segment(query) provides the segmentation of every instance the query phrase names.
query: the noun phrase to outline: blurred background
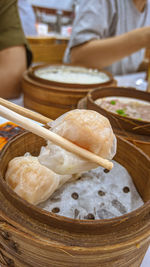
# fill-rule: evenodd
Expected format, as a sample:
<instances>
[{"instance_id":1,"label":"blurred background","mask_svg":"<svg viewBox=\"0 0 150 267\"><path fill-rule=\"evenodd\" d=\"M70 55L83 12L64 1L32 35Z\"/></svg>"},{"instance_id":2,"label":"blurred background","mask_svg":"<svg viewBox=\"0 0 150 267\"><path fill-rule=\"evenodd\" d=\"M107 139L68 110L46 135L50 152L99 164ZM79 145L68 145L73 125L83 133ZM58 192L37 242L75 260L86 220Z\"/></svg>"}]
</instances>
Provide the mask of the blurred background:
<instances>
[{"instance_id":1,"label":"blurred background","mask_svg":"<svg viewBox=\"0 0 150 267\"><path fill-rule=\"evenodd\" d=\"M79 1L82 1L80 0L58 0L60 1L52 0L26 0L31 6L35 15L36 25L37 34L39 35L60 36L66 37L70 37L72 26L73 21L78 8Z\"/></svg>"}]
</instances>

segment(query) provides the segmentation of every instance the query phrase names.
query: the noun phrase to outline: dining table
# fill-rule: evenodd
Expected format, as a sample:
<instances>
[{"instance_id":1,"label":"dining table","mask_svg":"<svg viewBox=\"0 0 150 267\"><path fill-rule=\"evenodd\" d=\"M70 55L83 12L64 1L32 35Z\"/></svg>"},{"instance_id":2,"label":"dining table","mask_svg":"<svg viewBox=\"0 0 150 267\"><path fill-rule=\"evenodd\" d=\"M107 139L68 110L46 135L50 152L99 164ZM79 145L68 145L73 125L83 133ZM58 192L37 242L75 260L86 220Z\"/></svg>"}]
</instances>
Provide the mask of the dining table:
<instances>
[{"instance_id":1,"label":"dining table","mask_svg":"<svg viewBox=\"0 0 150 267\"><path fill-rule=\"evenodd\" d=\"M118 75L113 77L117 80L117 85L120 86L128 87L132 87L138 90L146 91L147 89L146 73L144 72L137 72L139 73L134 73L123 75ZM142 262L140 267L150 267L150 245L149 247ZM15 99L9 100L16 104L21 105L19 106L24 106L23 101L23 95L22 95L17 99ZM0 124L7 122L7 120L1 117L0 118Z\"/></svg>"}]
</instances>

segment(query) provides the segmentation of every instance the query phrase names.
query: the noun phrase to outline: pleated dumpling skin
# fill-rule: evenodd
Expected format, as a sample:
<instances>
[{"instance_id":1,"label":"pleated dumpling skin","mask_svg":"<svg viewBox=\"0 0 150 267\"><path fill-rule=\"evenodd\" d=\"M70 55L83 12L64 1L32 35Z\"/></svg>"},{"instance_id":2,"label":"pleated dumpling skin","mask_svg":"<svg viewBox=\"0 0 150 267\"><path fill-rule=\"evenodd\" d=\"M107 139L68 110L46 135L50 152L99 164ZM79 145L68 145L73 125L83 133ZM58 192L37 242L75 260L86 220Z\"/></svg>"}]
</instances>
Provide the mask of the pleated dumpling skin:
<instances>
[{"instance_id":1,"label":"pleated dumpling skin","mask_svg":"<svg viewBox=\"0 0 150 267\"><path fill-rule=\"evenodd\" d=\"M108 119L99 113L93 110L76 109L68 112L58 118L54 121L50 123L51 127L51 131L52 131L69 140L81 147L86 149L106 159L112 159L116 152L116 139L109 121Z\"/></svg>"},{"instance_id":2,"label":"pleated dumpling skin","mask_svg":"<svg viewBox=\"0 0 150 267\"><path fill-rule=\"evenodd\" d=\"M24 156L20 157L17 157L13 159L9 162L5 177L6 181L13 190L21 197L27 201L33 204L38 204L44 201L56 190L58 186L60 181L60 177L52 171L44 166L41 165L38 160L37 157L29 156Z\"/></svg>"},{"instance_id":3,"label":"pleated dumpling skin","mask_svg":"<svg viewBox=\"0 0 150 267\"><path fill-rule=\"evenodd\" d=\"M112 128L108 119L95 111L91 110L81 110L77 109L68 112L61 116L57 119L48 125L52 126L51 127L51 131L65 138L79 146L92 152L106 159L112 159L116 152L116 138L113 132ZM39 158L40 163L51 169L55 172L59 174L73 174L79 172L84 172L99 166L93 162L89 162L89 161L65 150L51 142L48 141L47 146L42 148L40 153Z\"/></svg>"}]
</instances>

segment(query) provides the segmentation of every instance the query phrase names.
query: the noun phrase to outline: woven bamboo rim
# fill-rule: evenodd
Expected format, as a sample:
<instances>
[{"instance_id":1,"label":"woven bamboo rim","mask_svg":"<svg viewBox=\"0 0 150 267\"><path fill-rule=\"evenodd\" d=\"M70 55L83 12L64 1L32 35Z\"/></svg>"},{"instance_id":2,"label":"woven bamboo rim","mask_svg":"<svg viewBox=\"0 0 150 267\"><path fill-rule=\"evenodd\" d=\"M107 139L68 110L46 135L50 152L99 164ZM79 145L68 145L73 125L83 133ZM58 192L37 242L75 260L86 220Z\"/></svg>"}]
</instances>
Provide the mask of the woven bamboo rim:
<instances>
[{"instance_id":1,"label":"woven bamboo rim","mask_svg":"<svg viewBox=\"0 0 150 267\"><path fill-rule=\"evenodd\" d=\"M30 78L36 81L46 85L54 86L59 87L68 88L69 90L73 88L78 89L83 89L100 88L98 87L107 85L106 86L112 83L113 82L113 78L112 74L107 71L102 70L98 70L104 73L109 77L109 81L103 83L91 84L79 84L59 82L55 81L51 81L38 77L35 75L35 71L39 69L43 69L47 67L56 66L63 66L78 67L82 67L86 69L86 67L82 66L78 66L67 64L41 64L37 66L35 66L29 69L28 73ZM87 69L88 71L88 68Z\"/></svg>"},{"instance_id":2,"label":"woven bamboo rim","mask_svg":"<svg viewBox=\"0 0 150 267\"><path fill-rule=\"evenodd\" d=\"M118 137L118 150L116 158L119 163L124 162L128 169L140 193L145 201L144 205L138 209L130 213L113 219L92 221L88 220L75 220L67 218L47 212L27 203L14 193L7 185L3 178L6 170L8 161L15 156L18 156L29 150L33 155L37 155L41 146L46 143L43 139L32 134L26 132L12 139L4 148L0 156L0 238L1 242L0 253L0 258L6 267L8 262L17 267L40 266L38 267L54 266L58 267L63 266L68 267L73 266L102 267L113 266L130 267L128 266L139 267L150 242L150 159L138 149L129 143Z\"/></svg>"},{"instance_id":3,"label":"woven bamboo rim","mask_svg":"<svg viewBox=\"0 0 150 267\"><path fill-rule=\"evenodd\" d=\"M102 87L101 89L95 89L89 92L87 96L87 107L95 110L101 113L109 118L111 123L114 128L119 130L120 132L121 130L124 135L127 135L127 132L130 132L134 134L144 135L146 139L149 139L150 133L150 123L149 121L139 120L132 118L128 117L124 117L120 115L106 110L99 106L94 102L96 99L105 97L110 96L119 97L117 96L127 97L133 99L146 100L144 101L150 102L150 94L146 92L138 91L140 90L135 90L135 88L129 87L128 88L124 87L110 87L106 89L106 88Z\"/></svg>"},{"instance_id":4,"label":"woven bamboo rim","mask_svg":"<svg viewBox=\"0 0 150 267\"><path fill-rule=\"evenodd\" d=\"M47 83L40 82L34 79L29 76L28 70L24 72L23 77L23 81L25 81L26 83L26 81L30 84L35 86L36 87L40 87L45 89L43 90L51 91L49 90L54 90L54 92L61 92L67 95L68 93L68 92L72 94L82 93L84 97L84 95L88 92L89 92L89 88L72 88L62 87L54 85L50 84L52 85L45 84Z\"/></svg>"},{"instance_id":5,"label":"woven bamboo rim","mask_svg":"<svg viewBox=\"0 0 150 267\"><path fill-rule=\"evenodd\" d=\"M150 188L146 188L148 192L142 197L145 202L144 206L141 207L134 211L119 217L105 220L105 219L98 220L92 221L87 220L76 220L68 218L54 214L50 214L50 213L38 208L35 206L25 201L21 198L15 193L13 191L6 183L3 177L2 172L0 172L0 182L2 191L6 198L14 202L13 197L17 203L17 208L23 210L28 213L30 207L35 213L36 216L40 212L42 216L43 214L44 222L50 224L52 223L48 221L48 217L47 220L45 216L52 217L54 221L58 220L62 219L65 225L67 223L67 230L69 225L67 222L76 223L78 221L79 221L78 227L90 227L91 224L91 228L88 228L88 231L92 231L93 224L95 226L106 224L106 226L110 224L114 224L125 221L132 218L134 220L135 215L139 215L147 210L147 207L150 211ZM37 155L39 153L41 146L47 144L44 139L31 133L24 131L24 133L19 134L14 138L8 142L2 150L0 156L0 161L4 161L4 158L7 158L8 154L8 149L14 145L16 141L19 146L22 142L26 143L27 142L30 144L30 141L28 141L30 138L36 141L38 141L37 146L34 150L34 155ZM143 152L133 145L119 136L117 136L118 144L120 146L123 144L127 145L135 154L135 157L141 156L140 157L144 158L147 174L145 181L150 184L150 158L146 155ZM115 158L121 165L122 163L119 159L120 154L119 152ZM19 152L20 148L18 147L18 156L22 156L22 152ZM4 172L6 171L7 165L5 164L3 171ZM143 188L137 190L143 194ZM13 158L13 156L11 155L8 157ZM130 158L126 164L130 162ZM109 229L110 233L113 229ZM135 185L136 183L135 179L134 181ZM41 216L40 220L43 217ZM74 229L76 233L76 229Z\"/></svg>"}]
</instances>

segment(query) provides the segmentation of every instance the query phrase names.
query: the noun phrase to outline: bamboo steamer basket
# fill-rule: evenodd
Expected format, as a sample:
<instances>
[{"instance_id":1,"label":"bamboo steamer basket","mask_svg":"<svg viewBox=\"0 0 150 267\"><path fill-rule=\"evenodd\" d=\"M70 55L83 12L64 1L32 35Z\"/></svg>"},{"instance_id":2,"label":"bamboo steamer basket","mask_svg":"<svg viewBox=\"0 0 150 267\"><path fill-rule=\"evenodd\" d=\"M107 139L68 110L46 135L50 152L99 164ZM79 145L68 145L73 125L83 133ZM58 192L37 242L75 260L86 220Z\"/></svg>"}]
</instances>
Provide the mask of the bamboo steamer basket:
<instances>
[{"instance_id":1,"label":"bamboo steamer basket","mask_svg":"<svg viewBox=\"0 0 150 267\"><path fill-rule=\"evenodd\" d=\"M51 81L40 78L35 76L35 71L50 66L58 66L62 67L62 65L40 65L35 67L31 68L24 73L22 82L22 86L24 94L24 106L30 109L34 109L36 111L50 118L55 119L59 116L68 111L76 108L78 101L86 95L88 91L94 88L98 88L102 85L108 86L112 85L116 85L116 81L113 79L112 75L107 72L104 72L108 75L109 79L106 83L100 84L89 84L91 85L83 84L75 84ZM89 71L89 69L86 70Z\"/></svg>"},{"instance_id":2,"label":"bamboo steamer basket","mask_svg":"<svg viewBox=\"0 0 150 267\"><path fill-rule=\"evenodd\" d=\"M80 266L93 267L105 267L110 266L117 267L139 267L150 243L150 159L140 150L130 143L119 137L118 138L118 149L115 159L126 168L132 177L136 187L144 201L144 205L136 210L125 215L111 219L101 220L83 220L71 219L48 212L30 204L16 195L6 183L4 179L6 169L9 161L16 156L20 156L28 151L33 155L38 155L41 146L46 143L43 139L31 133L24 132L24 133L16 137L5 146L2 151L0 157L0 263L2 266L29 267L45 267L49 266L57 267L61 266L68 267L72 266L76 267Z\"/></svg>"},{"instance_id":3,"label":"bamboo steamer basket","mask_svg":"<svg viewBox=\"0 0 150 267\"><path fill-rule=\"evenodd\" d=\"M146 100L144 101L150 102L150 94L146 92L140 91L133 88L117 87L110 87L106 89L104 88L93 90L88 93L87 97L86 106L87 109L92 109L100 113L108 118L112 126L115 133L121 136L127 140L131 142L140 148L147 154L150 156L150 122L146 121L143 121L127 117L124 117L120 115L113 113L102 108L95 103L95 99L111 96L117 97L121 96L126 97L133 99Z\"/></svg>"}]
</instances>

